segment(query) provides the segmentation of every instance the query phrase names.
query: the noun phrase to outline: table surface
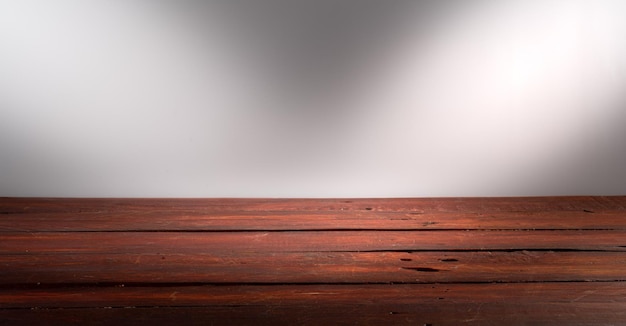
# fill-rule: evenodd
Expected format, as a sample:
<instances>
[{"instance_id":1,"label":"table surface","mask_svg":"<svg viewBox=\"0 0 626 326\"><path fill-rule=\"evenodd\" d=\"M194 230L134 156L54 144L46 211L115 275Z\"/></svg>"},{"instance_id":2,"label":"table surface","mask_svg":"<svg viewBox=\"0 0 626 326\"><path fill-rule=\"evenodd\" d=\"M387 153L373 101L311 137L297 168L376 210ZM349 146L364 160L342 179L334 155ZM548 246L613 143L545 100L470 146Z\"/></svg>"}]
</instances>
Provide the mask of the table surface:
<instances>
[{"instance_id":1,"label":"table surface","mask_svg":"<svg viewBox=\"0 0 626 326\"><path fill-rule=\"evenodd\" d=\"M578 197L334 199L124 199L0 198L0 324L83 324L296 325L626 325L626 196Z\"/></svg>"}]
</instances>

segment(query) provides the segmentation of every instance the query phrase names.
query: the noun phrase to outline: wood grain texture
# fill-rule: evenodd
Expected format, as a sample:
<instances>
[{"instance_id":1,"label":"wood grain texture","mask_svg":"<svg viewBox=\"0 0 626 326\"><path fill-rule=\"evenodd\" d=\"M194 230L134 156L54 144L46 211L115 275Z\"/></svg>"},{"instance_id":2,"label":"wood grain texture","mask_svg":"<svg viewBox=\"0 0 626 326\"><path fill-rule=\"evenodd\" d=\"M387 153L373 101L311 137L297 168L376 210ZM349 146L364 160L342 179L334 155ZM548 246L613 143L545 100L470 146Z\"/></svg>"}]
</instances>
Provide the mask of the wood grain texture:
<instances>
[{"instance_id":1,"label":"wood grain texture","mask_svg":"<svg viewBox=\"0 0 626 326\"><path fill-rule=\"evenodd\" d=\"M413 198L383 199L122 199L0 198L0 324L14 325L102 324L275 325L626 325L626 196L608 197Z\"/></svg>"},{"instance_id":2,"label":"wood grain texture","mask_svg":"<svg viewBox=\"0 0 626 326\"><path fill-rule=\"evenodd\" d=\"M186 199L72 199L46 198L0 198L0 231L140 231L283 230L431 230L450 229L495 230L544 229L603 229L626 230L626 222L623 217L626 205L625 197L540 197L514 198L446 198L424 199Z\"/></svg>"},{"instance_id":3,"label":"wood grain texture","mask_svg":"<svg viewBox=\"0 0 626 326\"><path fill-rule=\"evenodd\" d=\"M182 282L216 284L223 283L276 283L378 283L509 282L626 281L626 256L622 253L589 253L520 251L516 252L398 253L394 252L370 253L272 253L260 254L238 253L220 255L204 254L130 254L85 255L81 254L43 255L25 257L21 255L3 256L0 262L7 269L0 273L0 284L53 284L62 283L89 284L106 282L111 283L140 283L148 281L162 283L178 283Z\"/></svg>"},{"instance_id":4,"label":"wood grain texture","mask_svg":"<svg viewBox=\"0 0 626 326\"><path fill-rule=\"evenodd\" d=\"M13 289L0 288L1 308L21 308L30 304L37 309L107 307L121 308L126 307L156 306L185 307L255 305L286 305L295 304L304 305L315 302L337 305L374 305L378 303L399 304L448 302L449 303L476 303L493 304L497 303L528 304L541 302L548 303L626 303L626 282L538 282L536 283L491 283L483 284L461 283L405 284L302 284L295 286L287 284L275 285L182 285L149 286L118 285L105 287L95 286L60 287L52 286L38 286Z\"/></svg>"},{"instance_id":5,"label":"wood grain texture","mask_svg":"<svg viewBox=\"0 0 626 326\"><path fill-rule=\"evenodd\" d=\"M108 325L113 324L129 325L139 322L148 322L152 324L231 325L318 325L322 324L353 325L373 324L378 325L500 325L504 324L517 325L621 325L626 317L626 287L625 283L541 283L537 284L458 284L380 285L216 286L162 287L110 287L16 290L9 294L0 293L1 300L12 302L11 307L21 307L27 304L35 305L35 309L0 309L0 321L45 323L49 321Z\"/></svg>"}]
</instances>

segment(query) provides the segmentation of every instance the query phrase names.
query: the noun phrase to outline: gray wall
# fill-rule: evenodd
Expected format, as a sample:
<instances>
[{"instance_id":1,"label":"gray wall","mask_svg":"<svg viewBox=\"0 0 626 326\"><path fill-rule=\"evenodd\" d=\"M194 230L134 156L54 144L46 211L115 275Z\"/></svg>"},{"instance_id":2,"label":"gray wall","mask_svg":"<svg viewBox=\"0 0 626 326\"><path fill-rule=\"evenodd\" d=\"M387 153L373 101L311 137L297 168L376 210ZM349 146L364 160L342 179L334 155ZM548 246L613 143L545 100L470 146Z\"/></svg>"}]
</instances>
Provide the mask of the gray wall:
<instances>
[{"instance_id":1,"label":"gray wall","mask_svg":"<svg viewBox=\"0 0 626 326\"><path fill-rule=\"evenodd\" d=\"M212 1L97 0L1 0L0 5L0 196L315 197L467 196L626 194L626 0L419 1L379 0L234 0Z\"/></svg>"}]
</instances>

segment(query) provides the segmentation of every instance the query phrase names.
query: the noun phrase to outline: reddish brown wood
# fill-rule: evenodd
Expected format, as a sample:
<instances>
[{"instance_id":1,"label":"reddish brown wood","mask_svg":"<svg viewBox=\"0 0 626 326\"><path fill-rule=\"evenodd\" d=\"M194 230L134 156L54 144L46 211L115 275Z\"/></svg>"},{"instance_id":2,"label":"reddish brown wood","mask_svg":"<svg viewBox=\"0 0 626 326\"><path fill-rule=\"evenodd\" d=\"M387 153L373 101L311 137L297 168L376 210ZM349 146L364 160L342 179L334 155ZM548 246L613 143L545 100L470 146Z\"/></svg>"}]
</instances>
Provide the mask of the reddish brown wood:
<instances>
[{"instance_id":1,"label":"reddish brown wood","mask_svg":"<svg viewBox=\"0 0 626 326\"><path fill-rule=\"evenodd\" d=\"M626 230L626 221L623 217L626 210L626 197L532 197L528 198L452 198L430 199L353 199L349 200L279 199L92 199L54 199L0 198L0 231L127 231L242 230L288 230L373 229L377 230L434 229L601 229ZM147 217L151 223L144 223Z\"/></svg>"},{"instance_id":2,"label":"reddish brown wood","mask_svg":"<svg viewBox=\"0 0 626 326\"><path fill-rule=\"evenodd\" d=\"M41 212L45 213L58 212L68 213L85 212L111 212L134 211L152 212L165 210L182 212L203 210L207 212L226 211L251 211L256 212L279 211L361 211L370 209L376 211L443 212L477 213L496 212L528 212L602 210L626 210L626 196L564 196L559 197L489 197L467 198L399 198L343 199L265 199L223 198L201 199L183 198L175 199L105 198L20 198L0 197L0 212Z\"/></svg>"},{"instance_id":3,"label":"reddish brown wood","mask_svg":"<svg viewBox=\"0 0 626 326\"><path fill-rule=\"evenodd\" d=\"M474 303L478 302L491 305L497 303L524 304L541 303L613 303L626 304L626 282L540 282L538 283L488 283L484 284L454 283L373 285L369 284L331 285L326 284L286 285L236 285L144 286L118 285L106 287L95 286L75 287L51 287L41 286L13 289L0 289L0 308L18 308L30 305L39 308L86 308L147 306L172 307L256 305L279 305L320 303L338 305L375 305L379 303L397 304L426 303Z\"/></svg>"},{"instance_id":4,"label":"reddish brown wood","mask_svg":"<svg viewBox=\"0 0 626 326\"><path fill-rule=\"evenodd\" d=\"M0 310L0 322L17 323L55 324L73 322L108 325L112 324L131 325L140 321L153 324L218 325L318 325L322 324L343 325L373 324L378 325L529 325L621 325L626 318L625 301L626 294L623 283L546 283L542 284L461 284L409 285L313 286L309 285L261 287L257 286L158 288L110 288L70 289L60 293L51 291L21 291L10 297L22 305L42 303L35 309ZM55 301L65 309L49 309L50 303Z\"/></svg>"},{"instance_id":5,"label":"reddish brown wood","mask_svg":"<svg viewBox=\"0 0 626 326\"><path fill-rule=\"evenodd\" d=\"M76 309L0 310L0 321L8 325L65 325L69 324L106 325L299 325L479 325L521 325L622 325L626 316L623 303L547 303L542 302L514 305L501 302L492 304L470 303L452 303L438 302L425 304L325 305L314 303L307 305L291 304L269 305L179 307L94 308Z\"/></svg>"},{"instance_id":6,"label":"reddish brown wood","mask_svg":"<svg viewBox=\"0 0 626 326\"><path fill-rule=\"evenodd\" d=\"M179 253L192 254L215 253L230 253L239 254L251 252L322 252L395 251L472 250L554 250L558 249L577 250L626 251L626 231L608 231L434 231L430 232L418 231L325 231L311 232L149 232L61 233L3 233L0 245L0 254L92 254L97 253L106 254L127 253L131 254Z\"/></svg>"},{"instance_id":7,"label":"reddish brown wood","mask_svg":"<svg viewBox=\"0 0 626 326\"><path fill-rule=\"evenodd\" d=\"M251 325L301 324L310 325L329 324L471 325L492 325L559 324L576 325L621 324L626 316L626 287L624 283L540 283L536 284L453 284L332 286L326 285L272 286L208 286L145 288L127 287L17 290L10 294L0 293L0 300L13 302L9 307L21 307L27 304L36 305L36 310L0 310L0 321L36 322L54 321L93 322L94 317L102 324L120 323L126 326L138 321L160 324L182 322L186 324Z\"/></svg>"},{"instance_id":8,"label":"reddish brown wood","mask_svg":"<svg viewBox=\"0 0 626 326\"><path fill-rule=\"evenodd\" d=\"M230 231L245 230L249 231L330 230L494 230L530 230L534 229L557 230L596 230L601 229L626 230L625 212L617 210L589 211L523 212L470 213L452 212L402 212L372 211L296 212L292 211L284 212L277 211L263 212L208 212L200 210L193 210L181 212L164 210L145 213L137 211L65 213L60 212L46 213L5 213L0 221L0 231L43 232L113 231ZM150 223L145 223L144 218L149 218Z\"/></svg>"},{"instance_id":9,"label":"reddish brown wood","mask_svg":"<svg viewBox=\"0 0 626 326\"><path fill-rule=\"evenodd\" d=\"M0 324L160 324L275 325L363 324L454 325L540 325L544 324L609 325L626 323L626 196L616 197L577 197L369 199L108 199L0 198Z\"/></svg>"},{"instance_id":10,"label":"reddish brown wood","mask_svg":"<svg viewBox=\"0 0 626 326\"><path fill-rule=\"evenodd\" d=\"M23 255L1 256L0 263L7 268L0 273L0 285L14 284L101 283L140 283L144 282L161 283L208 283L212 284L229 283L375 283L508 282L599 281L626 281L626 255L620 252L518 252L457 252L453 253L423 252L410 254L393 252L371 253L319 253L268 253L260 254L241 252L218 255L208 253L184 254L98 254ZM45 265L45 269L37 268Z\"/></svg>"}]
</instances>

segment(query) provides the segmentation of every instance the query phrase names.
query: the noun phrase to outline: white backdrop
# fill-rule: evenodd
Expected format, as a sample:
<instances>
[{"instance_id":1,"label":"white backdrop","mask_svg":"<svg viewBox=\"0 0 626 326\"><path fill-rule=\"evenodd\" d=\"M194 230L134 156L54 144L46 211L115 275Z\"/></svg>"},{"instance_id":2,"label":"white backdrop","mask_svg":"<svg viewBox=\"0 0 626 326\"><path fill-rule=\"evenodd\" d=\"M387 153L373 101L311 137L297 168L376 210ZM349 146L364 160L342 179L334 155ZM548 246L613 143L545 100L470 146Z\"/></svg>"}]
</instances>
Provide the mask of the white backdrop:
<instances>
[{"instance_id":1,"label":"white backdrop","mask_svg":"<svg viewBox=\"0 0 626 326\"><path fill-rule=\"evenodd\" d=\"M419 1L407 0L221 0L207 1L101 0L0 0L0 196L229 197L362 197L626 194L626 0Z\"/></svg>"}]
</instances>

